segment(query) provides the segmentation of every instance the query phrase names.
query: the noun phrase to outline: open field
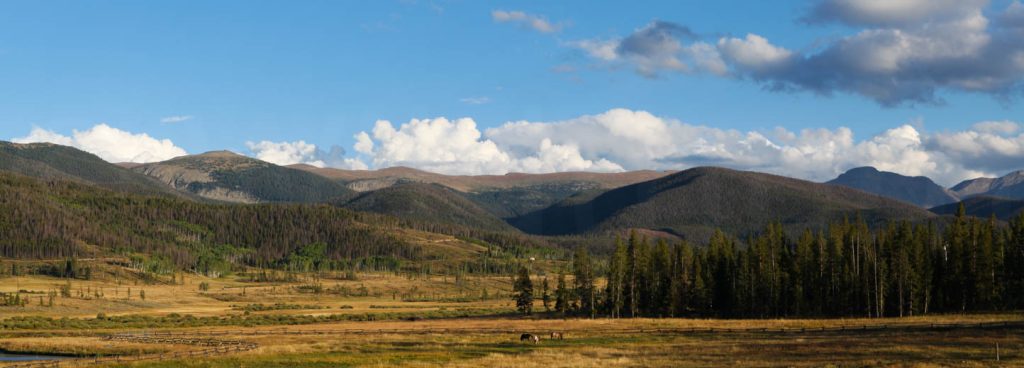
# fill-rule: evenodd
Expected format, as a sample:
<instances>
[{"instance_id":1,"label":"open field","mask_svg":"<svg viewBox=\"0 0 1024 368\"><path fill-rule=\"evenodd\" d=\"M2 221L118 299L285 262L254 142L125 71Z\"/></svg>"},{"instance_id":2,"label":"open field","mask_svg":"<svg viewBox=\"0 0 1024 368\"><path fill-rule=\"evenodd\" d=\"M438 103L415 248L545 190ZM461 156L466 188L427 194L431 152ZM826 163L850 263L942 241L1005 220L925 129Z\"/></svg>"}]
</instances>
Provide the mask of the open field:
<instances>
[{"instance_id":1,"label":"open field","mask_svg":"<svg viewBox=\"0 0 1024 368\"><path fill-rule=\"evenodd\" d=\"M353 281L330 275L319 279L323 291L305 290L312 281L305 276L291 282L255 283L236 276L212 279L187 274L183 281L148 283L129 277L71 281L70 296L56 295L50 307L49 294L69 284L63 279L38 276L6 277L0 284L0 292L20 292L30 301L26 307L0 307L0 350L11 352L68 356L59 366L201 367L476 366L518 367L649 366L878 366L1024 366L1024 318L1017 314L944 315L890 319L804 319L780 320L652 319L597 319L523 318L513 315L509 277L443 276L418 277L380 273L360 273ZM518 341L521 333L535 333L543 338L537 345ZM565 340L548 339L549 332L565 332ZM207 291L198 290L201 283L209 284ZM996 344L1001 351L996 362ZM544 310L539 300L535 309Z\"/></svg>"},{"instance_id":2,"label":"open field","mask_svg":"<svg viewBox=\"0 0 1024 368\"><path fill-rule=\"evenodd\" d=\"M491 318L410 322L352 322L288 327L260 327L252 329L175 329L175 335L226 340L242 340L259 345L255 350L197 359L186 358L130 363L107 363L102 366L158 367L167 366L209 367L338 366L439 366L578 367L599 365L617 367L642 366L717 366L732 365L755 366L864 366L885 365L914 366L1014 366L1024 364L1024 337L1020 333L1020 324L1013 328L902 329L893 325L918 326L934 323L974 323L978 321L1016 320L1015 316L949 316L900 320L798 320L732 321L675 319L659 320L534 320ZM52 338L13 337L0 340L2 346L45 346L33 352L67 352L81 350L81 346L110 347L110 341L92 337L60 337L60 331L50 331ZM861 331L771 331L779 327L802 328L864 325L875 328L889 324L889 329ZM564 340L544 339L537 344L519 342L519 332L542 333L553 331L567 332ZM124 359L151 353L142 343L125 343ZM768 332L724 332L725 328L767 328ZM669 330L683 328L714 328L715 332L682 332ZM172 344L164 351L165 355L190 346ZM1000 346L1000 360L996 361L996 343ZM76 366L68 362L61 366Z\"/></svg>"}]
</instances>

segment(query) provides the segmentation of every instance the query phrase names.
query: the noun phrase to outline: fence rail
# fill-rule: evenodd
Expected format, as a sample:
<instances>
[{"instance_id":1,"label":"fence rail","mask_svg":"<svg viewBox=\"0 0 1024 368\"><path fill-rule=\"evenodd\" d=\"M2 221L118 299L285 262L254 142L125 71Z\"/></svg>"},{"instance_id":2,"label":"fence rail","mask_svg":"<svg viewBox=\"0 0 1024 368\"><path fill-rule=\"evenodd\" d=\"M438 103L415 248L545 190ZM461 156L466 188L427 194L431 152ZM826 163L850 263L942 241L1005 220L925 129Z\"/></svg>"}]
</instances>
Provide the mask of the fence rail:
<instances>
[{"instance_id":1,"label":"fence rail","mask_svg":"<svg viewBox=\"0 0 1024 368\"><path fill-rule=\"evenodd\" d=\"M467 334L517 334L525 331L496 328L418 328L396 329L299 329L275 328L271 329L242 329L170 332L136 332L112 334L103 336L104 340L125 342L201 346L205 349L133 356L116 356L59 360L40 362L19 363L1 366L5 368L52 368L77 367L111 363L120 363L142 361L157 361L218 356L254 350L260 346L250 341L217 339L226 336L239 337L254 336L293 335L382 335L386 334L419 335L456 333ZM999 322L928 324L888 324L825 326L820 327L744 328L699 327L683 328L632 328L599 330L605 334L643 334L647 333L670 334L704 334L743 333L750 334L769 333L776 334L827 333L852 333L870 331L925 331L936 330L1024 328L1024 321Z\"/></svg>"}]
</instances>

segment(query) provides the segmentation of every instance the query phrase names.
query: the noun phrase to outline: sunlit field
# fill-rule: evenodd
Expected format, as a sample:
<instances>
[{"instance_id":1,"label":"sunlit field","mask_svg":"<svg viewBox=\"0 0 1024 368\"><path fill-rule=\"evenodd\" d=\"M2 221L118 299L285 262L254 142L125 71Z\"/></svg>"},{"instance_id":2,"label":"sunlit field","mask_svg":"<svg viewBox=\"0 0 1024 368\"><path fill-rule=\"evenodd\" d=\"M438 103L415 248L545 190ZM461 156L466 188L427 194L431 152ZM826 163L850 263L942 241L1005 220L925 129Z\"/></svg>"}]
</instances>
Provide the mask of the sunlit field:
<instances>
[{"instance_id":1,"label":"sunlit field","mask_svg":"<svg viewBox=\"0 0 1024 368\"><path fill-rule=\"evenodd\" d=\"M1 307L0 349L9 353L40 354L63 357L58 366L208 367L341 366L487 366L507 367L664 366L863 366L867 365L978 366L1024 365L1024 337L1019 333L1023 319L1014 314L947 315L893 319L769 319L763 320L669 319L574 319L547 313L538 299L533 317L517 316L510 295L510 277L416 277L386 273L360 273L356 275L305 275L289 282L255 283L237 275L215 279L186 275L148 283L130 275L112 276L124 270L102 267L105 273L93 280L68 281L51 277L23 276L4 278L0 290L29 300L26 305ZM539 343L519 341L523 333L539 335ZM563 339L552 339L551 332L563 333ZM239 349L227 342L250 345ZM165 335L176 340L152 340ZM311 289L314 278L321 287Z\"/></svg>"}]
</instances>

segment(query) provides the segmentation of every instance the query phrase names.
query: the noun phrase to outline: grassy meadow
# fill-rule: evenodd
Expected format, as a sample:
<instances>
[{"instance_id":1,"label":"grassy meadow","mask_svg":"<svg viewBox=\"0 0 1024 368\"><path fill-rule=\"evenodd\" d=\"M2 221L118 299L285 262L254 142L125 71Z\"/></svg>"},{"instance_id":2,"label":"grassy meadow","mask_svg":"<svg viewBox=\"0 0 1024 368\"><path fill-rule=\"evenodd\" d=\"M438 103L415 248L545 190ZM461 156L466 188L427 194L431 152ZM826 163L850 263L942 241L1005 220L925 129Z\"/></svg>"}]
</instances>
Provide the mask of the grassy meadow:
<instances>
[{"instance_id":1,"label":"grassy meadow","mask_svg":"<svg viewBox=\"0 0 1024 368\"><path fill-rule=\"evenodd\" d=\"M160 280L144 280L112 266L101 270L93 280L67 280L42 276L14 276L0 279L0 292L13 293L29 301L25 306L0 306L0 351L69 356L60 366L205 367L361 367L406 366L503 367L776 366L1024 366L1024 334L1013 328L919 329L905 330L898 327L956 323L1017 322L1024 320L1017 314L938 315L892 319L807 319L725 320L707 319L568 319L546 314L539 299L534 309L542 312L529 318L516 315L510 294L512 279L506 276L417 276L383 273L302 275L290 281L252 282L242 274L213 278L177 274ZM140 333L157 331L214 340L233 340L257 343L257 349L198 358L186 357L92 364L97 357L152 357L201 349L189 344L107 340L104 336L120 333ZM886 325L895 329L859 331L811 331L825 327ZM522 332L541 335L540 344L520 342ZM778 328L809 329L803 332L772 332ZM549 339L549 332L566 333L563 340ZM716 331L679 332L690 328L712 329ZM769 329L742 332L738 329ZM1001 348L996 361L996 344Z\"/></svg>"}]
</instances>

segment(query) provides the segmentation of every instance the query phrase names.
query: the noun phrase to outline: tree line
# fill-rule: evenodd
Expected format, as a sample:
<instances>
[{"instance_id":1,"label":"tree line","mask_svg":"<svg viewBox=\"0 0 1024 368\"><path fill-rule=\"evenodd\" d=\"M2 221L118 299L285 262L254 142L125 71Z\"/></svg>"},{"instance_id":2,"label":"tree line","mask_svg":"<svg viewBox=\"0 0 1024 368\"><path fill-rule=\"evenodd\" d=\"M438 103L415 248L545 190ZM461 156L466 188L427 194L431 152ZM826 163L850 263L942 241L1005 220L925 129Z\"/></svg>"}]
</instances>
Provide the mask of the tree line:
<instances>
[{"instance_id":1,"label":"tree line","mask_svg":"<svg viewBox=\"0 0 1024 368\"><path fill-rule=\"evenodd\" d=\"M584 248L578 248L571 263L572 285L565 283L565 275L559 275L555 295L555 312L585 316L632 317L671 317L694 316L717 317L886 317L1019 309L1024 308L1024 214L1004 225L993 219L985 220L966 216L962 207L956 216L940 230L936 223L913 224L908 222L892 223L882 229L872 230L861 220L837 222L819 232L807 230L795 238L787 236L780 223L769 224L763 232L742 243L717 230L706 246L697 247L685 242L670 245L662 239L654 243L632 231L627 240L617 239L615 251L604 264L592 260ZM529 270L522 268L517 278L514 294L520 311L528 313L533 308L525 296ZM598 291L594 270L603 265L604 287ZM540 299L550 298L546 286Z\"/></svg>"}]
</instances>

